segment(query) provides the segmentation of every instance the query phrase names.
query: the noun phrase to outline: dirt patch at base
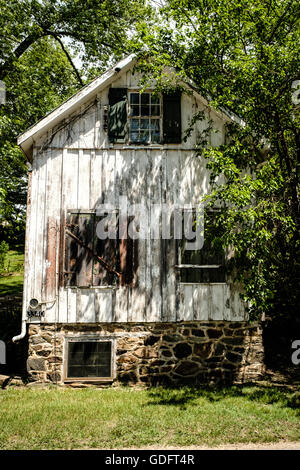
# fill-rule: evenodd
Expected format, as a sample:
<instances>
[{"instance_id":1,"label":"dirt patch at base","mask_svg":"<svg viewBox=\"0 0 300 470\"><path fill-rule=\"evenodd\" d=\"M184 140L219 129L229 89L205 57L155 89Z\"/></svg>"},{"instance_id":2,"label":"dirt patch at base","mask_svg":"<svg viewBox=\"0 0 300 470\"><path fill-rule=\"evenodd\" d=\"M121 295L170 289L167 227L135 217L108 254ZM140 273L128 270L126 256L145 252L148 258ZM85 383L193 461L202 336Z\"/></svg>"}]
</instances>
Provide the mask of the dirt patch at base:
<instances>
[{"instance_id":1,"label":"dirt patch at base","mask_svg":"<svg viewBox=\"0 0 300 470\"><path fill-rule=\"evenodd\" d=\"M133 448L121 449L124 450L180 450L242 450L300 450L300 441L291 442L289 441L283 441L275 443L262 443L232 444L226 444L214 447L204 446L176 447L169 446L163 447L149 446L142 448Z\"/></svg>"}]
</instances>

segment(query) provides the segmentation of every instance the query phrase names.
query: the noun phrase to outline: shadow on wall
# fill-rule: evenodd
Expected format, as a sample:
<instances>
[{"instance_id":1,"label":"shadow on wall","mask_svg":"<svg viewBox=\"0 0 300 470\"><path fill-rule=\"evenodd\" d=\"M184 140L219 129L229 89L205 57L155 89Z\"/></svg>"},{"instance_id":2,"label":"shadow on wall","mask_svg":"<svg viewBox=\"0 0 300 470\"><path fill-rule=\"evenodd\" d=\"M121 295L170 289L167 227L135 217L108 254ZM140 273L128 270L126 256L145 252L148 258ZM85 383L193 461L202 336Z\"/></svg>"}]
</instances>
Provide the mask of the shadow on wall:
<instances>
[{"instance_id":1,"label":"shadow on wall","mask_svg":"<svg viewBox=\"0 0 300 470\"><path fill-rule=\"evenodd\" d=\"M263 327L263 341L265 353L265 362L267 371L272 371L273 374L278 374L284 377L286 381L292 382L300 384L300 364L294 364L292 360L292 356L295 351L291 344L296 340L300 341L300 321L287 319L288 318L279 318L271 321L266 321Z\"/></svg>"},{"instance_id":2,"label":"shadow on wall","mask_svg":"<svg viewBox=\"0 0 300 470\"><path fill-rule=\"evenodd\" d=\"M146 328L150 334L145 337L142 348L139 343L130 345L128 351L122 349L117 352L117 380L124 383L143 383L150 386L162 385L167 387L180 385L199 386L206 384L215 385L230 385L234 383L245 383L264 379L264 355L260 325L253 326L232 322L185 322L150 325Z\"/></svg>"},{"instance_id":3,"label":"shadow on wall","mask_svg":"<svg viewBox=\"0 0 300 470\"><path fill-rule=\"evenodd\" d=\"M20 333L20 329L22 313L22 296L16 296L12 297L4 297L0 298L0 340L4 342L5 344L6 353L5 364L0 364L0 374L9 376L16 375L23 377L27 376L26 363L28 355L28 338L26 334L25 338L17 343L12 343L12 337Z\"/></svg>"}]
</instances>

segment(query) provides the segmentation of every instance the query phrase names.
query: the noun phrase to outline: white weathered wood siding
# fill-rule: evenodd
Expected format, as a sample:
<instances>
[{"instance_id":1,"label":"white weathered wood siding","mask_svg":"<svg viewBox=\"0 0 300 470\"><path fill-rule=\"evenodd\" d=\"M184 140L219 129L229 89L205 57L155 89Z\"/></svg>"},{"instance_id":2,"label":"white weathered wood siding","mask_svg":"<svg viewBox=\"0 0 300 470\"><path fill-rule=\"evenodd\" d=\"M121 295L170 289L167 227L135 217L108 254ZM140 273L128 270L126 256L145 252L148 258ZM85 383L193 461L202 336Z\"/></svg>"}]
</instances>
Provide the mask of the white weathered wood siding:
<instances>
[{"instance_id":1,"label":"white weathered wood siding","mask_svg":"<svg viewBox=\"0 0 300 470\"><path fill-rule=\"evenodd\" d=\"M103 106L108 105L108 89L105 89L82 107L74 115L69 117L67 127L62 123L34 143L32 170L31 206L28 235L27 273L24 290L24 310L33 296L45 303L45 322L144 322L195 320L243 320L245 316L244 309L237 293L227 284L184 284L179 282L178 273L175 267L177 263L175 245L172 241L157 239L138 240L138 287L88 288L60 287L59 274L62 268L63 248L60 241L63 237L60 232L68 209L92 210L104 203L109 203L118 208L120 196L127 196L130 203L143 204L164 204L197 207L200 197L209 192L209 175L205 167L205 161L194 154L193 149L199 134L211 118L217 131L211 133L211 143L216 146L222 143L224 138L224 118L205 107L201 101L192 96L182 95L182 125L183 131L195 111L206 110L207 122L202 122L186 141L179 145L168 145L151 147L116 145L109 145L106 133L103 129ZM138 77L127 71L113 83L114 87L135 88L138 84ZM155 215L150 213L148 223L149 231Z\"/></svg>"}]
</instances>

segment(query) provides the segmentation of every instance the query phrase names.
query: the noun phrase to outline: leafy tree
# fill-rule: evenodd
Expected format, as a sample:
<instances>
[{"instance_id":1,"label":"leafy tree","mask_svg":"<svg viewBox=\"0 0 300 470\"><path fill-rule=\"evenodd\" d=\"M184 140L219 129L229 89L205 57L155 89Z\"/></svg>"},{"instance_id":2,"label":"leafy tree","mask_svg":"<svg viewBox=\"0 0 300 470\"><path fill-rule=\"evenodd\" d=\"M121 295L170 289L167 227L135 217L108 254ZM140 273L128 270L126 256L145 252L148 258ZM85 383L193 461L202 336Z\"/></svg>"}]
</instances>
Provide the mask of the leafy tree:
<instances>
[{"instance_id":1,"label":"leafy tree","mask_svg":"<svg viewBox=\"0 0 300 470\"><path fill-rule=\"evenodd\" d=\"M83 74L87 80L100 72L109 60L116 59L127 52L128 45L127 38L133 31L135 22L150 14L151 8L146 8L144 0L15 0L0 0L0 39L1 43L0 56L0 79L5 81L7 92L7 100L5 105L0 105L0 238L14 243L22 241L24 234L26 191L27 182L25 160L16 143L17 136L67 98L84 84ZM80 57L83 70L79 70L72 56L77 53Z\"/></svg>"},{"instance_id":2,"label":"leafy tree","mask_svg":"<svg viewBox=\"0 0 300 470\"><path fill-rule=\"evenodd\" d=\"M35 43L43 37L52 37L58 42L71 64L80 83L82 84L80 75L75 66L69 53L62 40L67 38L75 51L80 52L83 63L106 64L112 55L119 57L125 53L128 35L132 34L135 22L151 14L151 7L145 7L145 0L25 0L0 0L1 15L0 20L0 39L2 45L0 55L0 80L4 78L15 66L20 57Z\"/></svg>"},{"instance_id":3,"label":"leafy tree","mask_svg":"<svg viewBox=\"0 0 300 470\"><path fill-rule=\"evenodd\" d=\"M233 111L239 123L228 125L226 143L219 148L211 147L207 138L210 128L203 137L205 145L199 143L198 158L207 158L207 165L211 172L212 192L209 198L210 206L222 200L222 209L217 221L222 233L214 241L233 248L235 255L228 266L236 280L241 281L244 287L244 298L249 302L250 316L258 319L262 313L270 316L279 315L298 317L299 257L299 159L300 153L299 108L296 104L293 85L299 78L299 23L300 3L295 0L185 0L168 0L159 11L160 19L156 28L149 31L145 25L140 27L139 33L140 43L136 47L143 50L140 63L145 72L160 80L165 65L176 67L178 80L193 81L199 92L217 109ZM218 175L225 175L224 184L217 184ZM199 113L193 120L203 119Z\"/></svg>"},{"instance_id":4,"label":"leafy tree","mask_svg":"<svg viewBox=\"0 0 300 470\"><path fill-rule=\"evenodd\" d=\"M27 179L27 171L24 155L16 144L17 136L28 127L42 117L50 110L55 107L76 90L77 82L70 64L58 45L50 38L44 38L34 44L22 57L6 77L6 103L0 107L0 164L1 168L0 181L0 221L1 227L0 238L13 243L22 243L24 238Z\"/></svg>"},{"instance_id":5,"label":"leafy tree","mask_svg":"<svg viewBox=\"0 0 300 470\"><path fill-rule=\"evenodd\" d=\"M0 275L1 277L1 273L4 268L7 254L9 249L9 245L4 241L3 240L0 244Z\"/></svg>"}]
</instances>

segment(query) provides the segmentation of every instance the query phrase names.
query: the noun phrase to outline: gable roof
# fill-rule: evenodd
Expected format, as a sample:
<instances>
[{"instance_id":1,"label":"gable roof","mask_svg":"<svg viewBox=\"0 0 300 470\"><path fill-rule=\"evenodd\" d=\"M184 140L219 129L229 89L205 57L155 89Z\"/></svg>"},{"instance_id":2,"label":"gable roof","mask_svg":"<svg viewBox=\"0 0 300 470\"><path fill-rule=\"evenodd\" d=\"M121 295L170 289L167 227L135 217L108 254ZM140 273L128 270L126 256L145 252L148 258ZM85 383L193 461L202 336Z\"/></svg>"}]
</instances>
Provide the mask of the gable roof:
<instances>
[{"instance_id":1,"label":"gable roof","mask_svg":"<svg viewBox=\"0 0 300 470\"><path fill-rule=\"evenodd\" d=\"M21 148L26 156L30 159L32 155L32 150L33 140L48 130L52 128L69 115L79 106L85 102L97 92L104 88L117 78L117 75L129 69L135 62L135 57L133 54L120 61L102 75L96 78L89 83L55 109L29 128L22 134L18 136L17 143Z\"/></svg>"},{"instance_id":2,"label":"gable roof","mask_svg":"<svg viewBox=\"0 0 300 470\"><path fill-rule=\"evenodd\" d=\"M119 74L127 71L135 64L136 60L135 54L131 54L117 63L102 75L96 78L82 88L75 94L29 128L22 134L17 137L17 142L28 159L31 160L34 140L49 130L57 125L64 119L75 111L82 104L92 98L95 93L100 91L115 81ZM240 125L244 124L242 120L231 111L222 108L218 111L214 110L217 115L219 114L224 119L234 121ZM190 82L184 82L184 85L190 88L205 106L210 107L209 100L200 95L196 87Z\"/></svg>"}]
</instances>

